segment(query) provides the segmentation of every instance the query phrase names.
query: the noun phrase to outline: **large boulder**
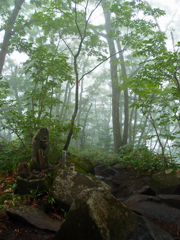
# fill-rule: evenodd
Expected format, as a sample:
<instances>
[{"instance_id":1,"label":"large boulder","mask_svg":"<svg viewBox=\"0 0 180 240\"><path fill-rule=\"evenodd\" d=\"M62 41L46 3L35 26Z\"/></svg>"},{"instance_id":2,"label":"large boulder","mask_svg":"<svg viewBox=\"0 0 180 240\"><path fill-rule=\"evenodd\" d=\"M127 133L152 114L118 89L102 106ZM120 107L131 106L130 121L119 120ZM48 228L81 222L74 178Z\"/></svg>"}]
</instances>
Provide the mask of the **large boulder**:
<instances>
[{"instance_id":1,"label":"large boulder","mask_svg":"<svg viewBox=\"0 0 180 240\"><path fill-rule=\"evenodd\" d=\"M173 194L180 195L180 169L176 171L172 169L167 169L169 170L152 175L149 181L145 182L158 194Z\"/></svg>"},{"instance_id":2,"label":"large boulder","mask_svg":"<svg viewBox=\"0 0 180 240\"><path fill-rule=\"evenodd\" d=\"M143 217L138 216L132 212L121 203L117 199L111 195L109 191L105 191L104 188L90 188L92 189L87 189L81 192L74 201L67 215L65 220L56 234L53 240L117 240L137 240L141 239L148 240L171 240L173 239L170 235L159 228L155 225L149 220Z\"/></svg>"},{"instance_id":3,"label":"large boulder","mask_svg":"<svg viewBox=\"0 0 180 240\"><path fill-rule=\"evenodd\" d=\"M87 175L73 171L66 171L61 169L57 169L56 177L55 178L52 185L51 190L52 196L55 197L56 201L60 204L62 204L68 207L70 207L70 206L77 196L81 191L89 188L100 187L110 192L111 190L110 186L105 183L94 177L91 177Z\"/></svg>"}]
</instances>

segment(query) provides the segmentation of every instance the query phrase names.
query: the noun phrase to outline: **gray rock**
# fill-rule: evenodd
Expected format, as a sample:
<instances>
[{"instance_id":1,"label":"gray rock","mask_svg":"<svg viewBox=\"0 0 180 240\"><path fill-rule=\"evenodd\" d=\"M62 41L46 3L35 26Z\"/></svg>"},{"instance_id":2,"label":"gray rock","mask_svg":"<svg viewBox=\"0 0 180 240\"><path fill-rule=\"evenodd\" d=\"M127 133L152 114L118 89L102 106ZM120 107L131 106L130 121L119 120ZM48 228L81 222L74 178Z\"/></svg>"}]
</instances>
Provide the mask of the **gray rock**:
<instances>
[{"instance_id":1,"label":"gray rock","mask_svg":"<svg viewBox=\"0 0 180 240\"><path fill-rule=\"evenodd\" d=\"M122 185L118 188L112 192L112 195L117 198L124 198L129 196L130 194L130 192L127 186L127 185L124 184Z\"/></svg>"},{"instance_id":2,"label":"gray rock","mask_svg":"<svg viewBox=\"0 0 180 240\"><path fill-rule=\"evenodd\" d=\"M22 206L18 207L13 207L6 210L7 215L11 218L17 219L20 220L25 221L40 229L49 230L55 232L57 232L62 222L49 218L42 210L28 206Z\"/></svg>"},{"instance_id":3,"label":"gray rock","mask_svg":"<svg viewBox=\"0 0 180 240\"><path fill-rule=\"evenodd\" d=\"M112 168L119 171L120 170L126 170L128 168L119 164L116 164L112 166Z\"/></svg>"},{"instance_id":4,"label":"gray rock","mask_svg":"<svg viewBox=\"0 0 180 240\"><path fill-rule=\"evenodd\" d=\"M145 186L143 187L133 193L143 194L144 195L155 196L156 194L156 192L149 186Z\"/></svg>"},{"instance_id":5,"label":"gray rock","mask_svg":"<svg viewBox=\"0 0 180 240\"><path fill-rule=\"evenodd\" d=\"M167 204L172 207L175 208L179 209L180 211L180 195L163 195L161 194L156 197L160 198L165 204Z\"/></svg>"},{"instance_id":6,"label":"gray rock","mask_svg":"<svg viewBox=\"0 0 180 240\"><path fill-rule=\"evenodd\" d=\"M109 191L105 191L101 188L93 188L91 189L87 189L81 192L74 201L67 215L65 220L56 234L53 240L117 240L171 240L173 239L170 235L159 228L155 225L149 220L143 217L141 217L133 213L115 198L111 195Z\"/></svg>"},{"instance_id":7,"label":"gray rock","mask_svg":"<svg viewBox=\"0 0 180 240\"><path fill-rule=\"evenodd\" d=\"M66 205L70 206L80 192L85 189L97 187L101 187L110 192L111 190L110 186L103 182L98 179L88 176L87 175L72 171L66 171L58 168L56 176L53 182L51 189L52 196L56 198L56 201L60 204Z\"/></svg>"},{"instance_id":8,"label":"gray rock","mask_svg":"<svg viewBox=\"0 0 180 240\"><path fill-rule=\"evenodd\" d=\"M97 171L100 171L108 167L108 164L106 163L99 163L95 165L94 166Z\"/></svg>"},{"instance_id":9,"label":"gray rock","mask_svg":"<svg viewBox=\"0 0 180 240\"><path fill-rule=\"evenodd\" d=\"M104 177L99 175L95 175L95 177L101 180L105 179L104 178Z\"/></svg>"},{"instance_id":10,"label":"gray rock","mask_svg":"<svg viewBox=\"0 0 180 240\"><path fill-rule=\"evenodd\" d=\"M175 196L173 200L173 196L169 197L161 195L155 197L138 194L134 194L131 196L122 203L129 208L129 209L142 215L146 217L160 219L160 220L173 222L180 226L180 210L170 206L171 205L176 202L176 207L178 203L180 199L179 199ZM167 205L168 201L169 205Z\"/></svg>"},{"instance_id":11,"label":"gray rock","mask_svg":"<svg viewBox=\"0 0 180 240\"><path fill-rule=\"evenodd\" d=\"M105 174L107 176L114 176L117 172L117 171L110 167L108 167L104 169L103 168L102 173Z\"/></svg>"}]
</instances>

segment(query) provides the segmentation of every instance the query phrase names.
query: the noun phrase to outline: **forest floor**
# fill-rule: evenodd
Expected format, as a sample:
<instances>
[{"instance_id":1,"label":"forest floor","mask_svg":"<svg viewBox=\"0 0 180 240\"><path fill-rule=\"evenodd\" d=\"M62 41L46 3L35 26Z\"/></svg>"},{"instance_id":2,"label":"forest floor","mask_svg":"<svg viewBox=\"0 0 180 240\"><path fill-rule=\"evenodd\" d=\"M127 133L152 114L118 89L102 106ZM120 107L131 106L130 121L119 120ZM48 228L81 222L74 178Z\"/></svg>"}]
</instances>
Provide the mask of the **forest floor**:
<instances>
[{"instance_id":1,"label":"forest floor","mask_svg":"<svg viewBox=\"0 0 180 240\"><path fill-rule=\"evenodd\" d=\"M55 234L54 232L39 229L24 222L19 221L9 218L5 212L1 212L0 215L0 240L52 240ZM134 172L130 169L125 169L127 170L121 171L121 176L120 174L119 179L113 179L111 180L112 182L108 182L109 186L113 181L117 181L119 180L121 182L123 179L123 183L134 188L134 189L138 189L141 185L143 182L143 178L141 177L136 176ZM150 219L150 220L170 234L174 239L175 240L180 240L180 235L179 226L171 222L159 221L161 220L155 219ZM53 206L48 210L47 215L50 217L54 219L62 221L63 220L62 211L60 213L59 209L54 206ZM33 201L29 201L26 205L34 206L38 207L40 203ZM4 188L5 187L0 185L0 194L2 194ZM13 176L8 176L8 179L13 179Z\"/></svg>"}]
</instances>

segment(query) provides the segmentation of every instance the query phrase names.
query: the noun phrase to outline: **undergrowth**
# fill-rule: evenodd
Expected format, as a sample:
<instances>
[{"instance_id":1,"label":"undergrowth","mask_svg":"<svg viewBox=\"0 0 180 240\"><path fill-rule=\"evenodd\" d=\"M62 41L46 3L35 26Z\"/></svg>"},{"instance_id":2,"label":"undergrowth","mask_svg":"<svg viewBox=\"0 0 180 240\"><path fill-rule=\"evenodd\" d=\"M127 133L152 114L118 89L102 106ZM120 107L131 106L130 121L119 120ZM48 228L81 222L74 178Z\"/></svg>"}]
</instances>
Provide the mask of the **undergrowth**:
<instances>
[{"instance_id":1,"label":"undergrowth","mask_svg":"<svg viewBox=\"0 0 180 240\"><path fill-rule=\"evenodd\" d=\"M106 162L110 165L113 164L118 163L129 168L133 168L138 175L146 175L157 172L163 171L167 169L178 169L179 165L176 164L174 159L169 156L165 156L158 154L151 150L145 145L135 146L129 145L125 145L119 149L119 153L117 155L111 151L104 152L95 148L90 148L83 151L78 151L72 148L70 150L72 155L80 159L85 158L89 159L93 164ZM0 142L0 167L1 171L8 172L13 172L17 171L20 163L25 161L29 162L31 158L31 146L24 147L19 141L15 140L8 144L5 142ZM56 164L57 160L61 158L61 149L51 146L50 145L49 158L49 162L52 164Z\"/></svg>"},{"instance_id":2,"label":"undergrowth","mask_svg":"<svg viewBox=\"0 0 180 240\"><path fill-rule=\"evenodd\" d=\"M98 151L94 149L89 149L80 153L85 155L94 163L101 163L105 162L111 164L119 163L124 166L128 168L133 168L137 174L138 175L147 175L158 172L163 171L167 169L173 169L177 170L179 167L171 157L166 155L166 156L156 153L151 150L150 151L146 145L142 145L133 147L132 145L125 145L119 149L119 153L117 154L116 154L112 152L106 152Z\"/></svg>"}]
</instances>

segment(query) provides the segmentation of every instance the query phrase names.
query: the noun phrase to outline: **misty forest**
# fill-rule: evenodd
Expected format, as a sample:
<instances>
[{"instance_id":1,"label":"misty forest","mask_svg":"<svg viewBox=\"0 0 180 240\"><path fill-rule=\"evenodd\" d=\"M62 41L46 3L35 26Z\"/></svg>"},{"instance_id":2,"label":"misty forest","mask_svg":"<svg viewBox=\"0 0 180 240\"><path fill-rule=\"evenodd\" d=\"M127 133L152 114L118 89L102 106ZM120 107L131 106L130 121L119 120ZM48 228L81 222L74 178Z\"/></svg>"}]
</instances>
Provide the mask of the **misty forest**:
<instances>
[{"instance_id":1,"label":"misty forest","mask_svg":"<svg viewBox=\"0 0 180 240\"><path fill-rule=\"evenodd\" d=\"M180 30L178 8L173 10L174 4L178 5L178 0L173 0L162 8L166 1L120 0L0 0L0 239L5 240L42 240L93 240L135 240L139 239L160 240L180 239L180 83Z\"/></svg>"},{"instance_id":2,"label":"misty forest","mask_svg":"<svg viewBox=\"0 0 180 240\"><path fill-rule=\"evenodd\" d=\"M128 165L134 166L140 171L145 170L149 172L169 167L170 163L174 167L178 167L179 156L180 118L179 108L180 96L180 75L179 50L180 44L177 40L176 31L170 27L173 17L170 20L166 27L166 31L162 31L158 20L166 14L165 10L154 8L146 1L137 0L127 1L123 0L109 1L102 0L80 1L59 0L55 1L41 0L15 0L0 0L0 7L1 14L0 21L1 38L0 51L0 136L1 140L0 163L1 170L16 171L20 162L30 161L31 157L32 138L36 131L42 127L47 127L49 131L49 162L54 163L61 160L62 150L66 150L75 155L85 155L96 161L121 161ZM172 47L168 47L168 41Z\"/></svg>"}]
</instances>

